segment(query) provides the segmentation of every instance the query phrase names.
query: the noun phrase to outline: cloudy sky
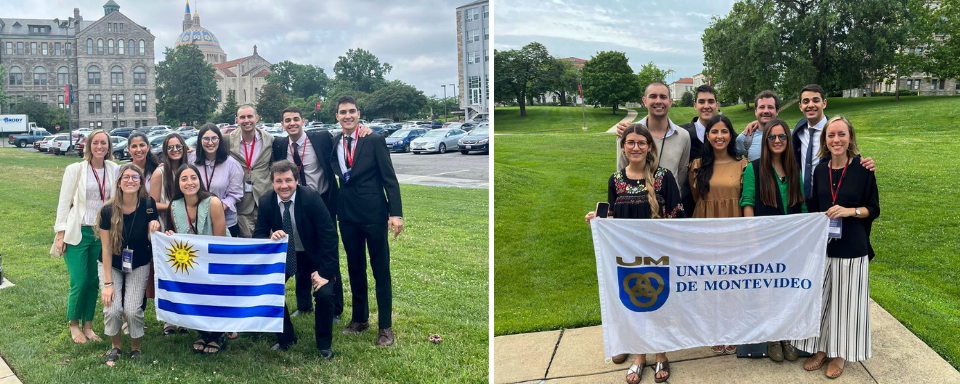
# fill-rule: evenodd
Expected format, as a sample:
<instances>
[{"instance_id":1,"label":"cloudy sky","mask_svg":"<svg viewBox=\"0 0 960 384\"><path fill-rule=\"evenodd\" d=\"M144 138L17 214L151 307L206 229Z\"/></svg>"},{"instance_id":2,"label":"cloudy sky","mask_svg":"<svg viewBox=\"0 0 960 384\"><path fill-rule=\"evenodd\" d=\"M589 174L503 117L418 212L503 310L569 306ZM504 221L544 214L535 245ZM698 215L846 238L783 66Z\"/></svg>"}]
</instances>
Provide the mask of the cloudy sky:
<instances>
[{"instance_id":1,"label":"cloudy sky","mask_svg":"<svg viewBox=\"0 0 960 384\"><path fill-rule=\"evenodd\" d=\"M495 0L494 13L494 48L499 50L516 49L534 41L544 44L553 56L589 59L599 51L624 51L636 73L642 65L652 61L661 69L672 69L676 72L667 77L668 82L699 73L703 68L702 34L712 15L726 16L732 8L734 0L625 0L601 1L579 0Z\"/></svg>"},{"instance_id":2,"label":"cloudy sky","mask_svg":"<svg viewBox=\"0 0 960 384\"><path fill-rule=\"evenodd\" d=\"M202 26L214 33L230 60L251 55L254 45L258 45L258 53L271 63L289 60L297 63L319 65L332 77L334 62L350 48L362 48L372 52L383 62L389 62L394 68L387 79L398 79L415 86L426 94L442 96L441 84L457 83L456 7L472 2L468 0L422 0L404 1L370 0L333 1L301 0L191 0L191 11L199 11ZM115 0L120 6L120 12L151 31L155 37L157 62L162 60L164 48L173 45L181 31L186 0ZM24 18L65 19L73 15L73 8L79 8L84 20L96 20L103 16L103 5L108 0L4 0L0 17Z\"/></svg>"}]
</instances>

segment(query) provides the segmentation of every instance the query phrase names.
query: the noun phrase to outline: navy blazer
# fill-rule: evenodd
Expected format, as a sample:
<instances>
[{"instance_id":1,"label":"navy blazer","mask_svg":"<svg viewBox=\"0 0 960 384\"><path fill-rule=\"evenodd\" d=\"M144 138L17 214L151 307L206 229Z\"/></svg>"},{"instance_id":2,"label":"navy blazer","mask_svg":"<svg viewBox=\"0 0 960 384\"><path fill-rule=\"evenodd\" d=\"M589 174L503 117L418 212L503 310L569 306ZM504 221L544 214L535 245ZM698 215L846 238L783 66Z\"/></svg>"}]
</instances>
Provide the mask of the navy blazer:
<instances>
[{"instance_id":1,"label":"navy blazer","mask_svg":"<svg viewBox=\"0 0 960 384\"><path fill-rule=\"evenodd\" d=\"M807 119L805 118L797 123L792 133L795 158L802 177L803 169L803 161L801 153L801 146L800 135L805 133L808 127ZM819 148L819 142L817 143L810 143L815 146L814 148L813 155L816 156ZM820 159L821 161L830 159L829 155ZM829 116L825 115L822 119L829 120ZM811 167L811 178L814 170ZM811 196L804 196L808 198Z\"/></svg>"},{"instance_id":2,"label":"navy blazer","mask_svg":"<svg viewBox=\"0 0 960 384\"><path fill-rule=\"evenodd\" d=\"M334 148L332 135L328 133L318 132L305 132L305 133L313 148L316 156L323 170L324 176L327 182L328 190L321 195L332 218L336 217L337 212L338 186L333 169L337 164L330 165L330 155ZM278 137L273 142L273 161L286 160L289 152L288 137Z\"/></svg>"},{"instance_id":3,"label":"navy blazer","mask_svg":"<svg viewBox=\"0 0 960 384\"><path fill-rule=\"evenodd\" d=\"M342 140L342 132L335 135L330 163L340 180L340 193L337 203L338 219L363 224L384 223L391 217L402 217L402 209L399 185L385 141L381 135L374 133L358 138L355 144L353 166L350 172L351 176L348 180L344 180L336 150Z\"/></svg>"},{"instance_id":4,"label":"navy blazer","mask_svg":"<svg viewBox=\"0 0 960 384\"><path fill-rule=\"evenodd\" d=\"M311 273L315 271L323 278L333 281L339 272L338 236L332 216L328 213L319 193L310 188L298 185L293 207L295 225L308 260L299 259L298 269L304 269ZM259 198L259 207L257 221L253 234L253 238L269 238L272 232L283 229L282 213L276 192L272 190ZM290 237L288 246L294 246L294 240Z\"/></svg>"}]
</instances>

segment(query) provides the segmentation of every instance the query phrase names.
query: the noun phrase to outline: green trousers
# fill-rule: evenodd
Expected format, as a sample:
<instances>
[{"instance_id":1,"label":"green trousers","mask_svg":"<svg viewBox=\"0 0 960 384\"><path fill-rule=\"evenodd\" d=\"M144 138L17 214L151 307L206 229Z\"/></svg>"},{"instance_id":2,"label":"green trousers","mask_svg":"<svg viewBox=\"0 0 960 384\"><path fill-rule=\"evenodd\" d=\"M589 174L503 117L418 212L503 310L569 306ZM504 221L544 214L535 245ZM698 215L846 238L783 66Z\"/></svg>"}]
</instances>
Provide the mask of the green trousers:
<instances>
[{"instance_id":1,"label":"green trousers","mask_svg":"<svg viewBox=\"0 0 960 384\"><path fill-rule=\"evenodd\" d=\"M101 257L101 241L94 238L94 227L85 226L81 228L82 240L75 246L67 244L64 258L70 279L70 288L67 307L67 316L69 321L76 321L89 322L93 320L98 296L99 288L97 262Z\"/></svg>"}]
</instances>

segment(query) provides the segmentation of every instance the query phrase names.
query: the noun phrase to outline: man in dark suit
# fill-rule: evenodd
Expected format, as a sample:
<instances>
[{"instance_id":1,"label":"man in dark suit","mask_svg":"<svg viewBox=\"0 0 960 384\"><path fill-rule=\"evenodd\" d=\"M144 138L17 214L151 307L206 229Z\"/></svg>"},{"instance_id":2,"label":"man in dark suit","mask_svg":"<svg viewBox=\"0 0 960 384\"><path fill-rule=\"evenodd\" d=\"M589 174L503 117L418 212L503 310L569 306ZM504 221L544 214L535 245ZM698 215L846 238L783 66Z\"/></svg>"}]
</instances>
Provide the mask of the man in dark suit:
<instances>
[{"instance_id":1,"label":"man in dark suit","mask_svg":"<svg viewBox=\"0 0 960 384\"><path fill-rule=\"evenodd\" d=\"M392 229L396 238L402 230L403 226L399 184L383 137L375 133L364 137L357 136L360 114L355 100L348 95L337 100L336 117L342 127L342 132L335 136L335 153L331 158L334 170L340 180L340 194L338 200L337 211L341 236L346 254L351 287L353 312L351 321L342 333L348 334L361 332L368 328L369 308L367 291L365 246L369 248L371 269L375 278L379 333L376 344L382 346L393 346L395 339L392 327L392 290L390 281L388 231Z\"/></svg>"},{"instance_id":2,"label":"man in dark suit","mask_svg":"<svg viewBox=\"0 0 960 384\"><path fill-rule=\"evenodd\" d=\"M273 164L270 169L273 181L273 191L260 197L257 221L253 237L279 239L289 236L286 263L286 279L303 269L310 278L314 298L316 302L315 321L316 341L320 357L332 360L333 354L331 347L335 288L338 282L339 264L336 227L319 193L298 184L298 167L289 161L281 160ZM283 333L276 334L278 341L273 350L285 351L298 341L288 311L285 305Z\"/></svg>"},{"instance_id":3,"label":"man in dark suit","mask_svg":"<svg viewBox=\"0 0 960 384\"><path fill-rule=\"evenodd\" d=\"M719 107L717 99L717 93L711 86L704 84L696 88L695 93L694 108L699 116L693 118L691 122L679 126L687 130L690 137L691 146L689 156L689 162L691 163L696 159L700 158L706 132L705 126L707 122L717 114ZM682 191L684 210L692 214L695 208L695 201L691 192L689 183L687 183Z\"/></svg>"}]
</instances>

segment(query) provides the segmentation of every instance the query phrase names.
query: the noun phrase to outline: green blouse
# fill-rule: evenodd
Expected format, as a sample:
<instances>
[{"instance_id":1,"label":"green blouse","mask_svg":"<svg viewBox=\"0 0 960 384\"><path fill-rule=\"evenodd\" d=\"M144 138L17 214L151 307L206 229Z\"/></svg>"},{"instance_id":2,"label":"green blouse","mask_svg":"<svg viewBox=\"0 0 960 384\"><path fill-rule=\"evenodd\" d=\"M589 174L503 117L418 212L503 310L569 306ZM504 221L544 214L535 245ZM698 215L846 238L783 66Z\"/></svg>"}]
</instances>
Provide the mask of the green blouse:
<instances>
[{"instance_id":1,"label":"green blouse","mask_svg":"<svg viewBox=\"0 0 960 384\"><path fill-rule=\"evenodd\" d=\"M742 194L740 202L740 206L756 206L756 181L754 175L754 171L751 163L744 169ZM781 195L781 201L785 202L789 201L787 187L788 189L788 184L779 178L776 178L780 195ZM802 213L808 213L806 204L801 204ZM785 214L787 214L786 202L782 208Z\"/></svg>"}]
</instances>

